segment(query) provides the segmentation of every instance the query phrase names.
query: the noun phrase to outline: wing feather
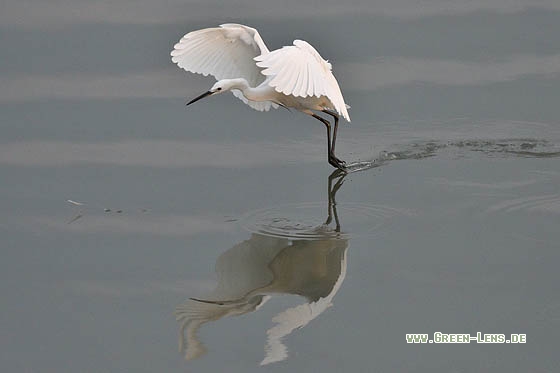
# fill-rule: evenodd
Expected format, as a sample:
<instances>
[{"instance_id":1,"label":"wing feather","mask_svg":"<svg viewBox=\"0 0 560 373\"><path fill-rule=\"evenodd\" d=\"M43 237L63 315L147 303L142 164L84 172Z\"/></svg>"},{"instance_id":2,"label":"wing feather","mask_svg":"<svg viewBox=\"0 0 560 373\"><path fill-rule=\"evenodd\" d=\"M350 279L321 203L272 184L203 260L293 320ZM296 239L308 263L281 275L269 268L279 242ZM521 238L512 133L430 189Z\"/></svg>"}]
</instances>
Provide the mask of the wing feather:
<instances>
[{"instance_id":1,"label":"wing feather","mask_svg":"<svg viewBox=\"0 0 560 373\"><path fill-rule=\"evenodd\" d=\"M253 87L258 86L267 78L261 73L262 69L256 65L254 58L260 55L270 53L257 30L250 27L238 24L223 24L219 27L197 30L184 35L176 45L171 53L172 61L185 70L206 76L211 74L218 80L224 79L243 78ZM255 109L262 111L278 106L272 102L256 103L247 101L240 92L233 94Z\"/></svg>"},{"instance_id":2,"label":"wing feather","mask_svg":"<svg viewBox=\"0 0 560 373\"><path fill-rule=\"evenodd\" d=\"M330 63L322 58L318 52L307 42L300 40L295 40L292 46L287 46L269 53L254 57L257 66L263 68L262 75L273 77L267 83L276 90L282 93L299 97L324 96L329 99L335 110L347 120L350 121L349 114L337 81L332 72L332 67Z\"/></svg>"},{"instance_id":3,"label":"wing feather","mask_svg":"<svg viewBox=\"0 0 560 373\"><path fill-rule=\"evenodd\" d=\"M298 72L297 80L294 86L294 94L298 96L304 96L304 94L300 94L300 92L302 88L304 77L307 69L303 70L302 72L301 68Z\"/></svg>"},{"instance_id":4,"label":"wing feather","mask_svg":"<svg viewBox=\"0 0 560 373\"><path fill-rule=\"evenodd\" d=\"M307 96L311 96L313 95L313 91L314 83L313 76L310 71L310 66L308 63L307 67L308 73L308 80L305 93Z\"/></svg>"}]
</instances>

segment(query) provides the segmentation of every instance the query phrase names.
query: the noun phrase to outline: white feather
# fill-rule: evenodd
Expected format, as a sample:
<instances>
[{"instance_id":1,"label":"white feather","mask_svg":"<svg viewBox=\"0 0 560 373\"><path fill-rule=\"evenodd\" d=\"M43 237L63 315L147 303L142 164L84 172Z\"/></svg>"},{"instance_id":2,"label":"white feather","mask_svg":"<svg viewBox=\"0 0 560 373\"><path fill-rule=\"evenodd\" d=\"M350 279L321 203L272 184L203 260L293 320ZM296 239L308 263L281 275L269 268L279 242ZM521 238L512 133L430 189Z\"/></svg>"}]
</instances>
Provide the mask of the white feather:
<instances>
[{"instance_id":1,"label":"white feather","mask_svg":"<svg viewBox=\"0 0 560 373\"><path fill-rule=\"evenodd\" d=\"M268 84L274 88L277 92L298 97L321 96L327 97L333 105L335 110L346 119L349 120L349 114L337 81L331 71L332 67L330 63L322 58L318 52L307 42L300 40L295 40L292 45L255 57L258 66L263 68L262 74L273 77Z\"/></svg>"},{"instance_id":2,"label":"white feather","mask_svg":"<svg viewBox=\"0 0 560 373\"><path fill-rule=\"evenodd\" d=\"M213 75L223 85L213 88L217 90L224 88L223 92L231 91L234 95L255 110L265 111L282 106L296 109L307 114L326 109L332 109L349 121L348 106L344 101L339 85L331 70L332 66L328 61L324 60L314 47L302 40L294 40L293 44L270 52L255 28L237 24L223 24L218 27L199 30L191 32L182 37L171 52L172 60L180 67L188 71L205 75Z\"/></svg>"},{"instance_id":3,"label":"white feather","mask_svg":"<svg viewBox=\"0 0 560 373\"><path fill-rule=\"evenodd\" d=\"M205 76L212 75L218 80L224 79L243 78L254 88L263 82L266 77L261 73L261 69L255 64L254 57L270 52L256 29L247 26L236 24L223 24L219 27L203 29L191 32L182 37L171 53L172 61L182 68L188 71L201 74ZM267 111L272 107L279 107L271 102L250 102L239 93L233 94L254 109L261 111Z\"/></svg>"}]
</instances>

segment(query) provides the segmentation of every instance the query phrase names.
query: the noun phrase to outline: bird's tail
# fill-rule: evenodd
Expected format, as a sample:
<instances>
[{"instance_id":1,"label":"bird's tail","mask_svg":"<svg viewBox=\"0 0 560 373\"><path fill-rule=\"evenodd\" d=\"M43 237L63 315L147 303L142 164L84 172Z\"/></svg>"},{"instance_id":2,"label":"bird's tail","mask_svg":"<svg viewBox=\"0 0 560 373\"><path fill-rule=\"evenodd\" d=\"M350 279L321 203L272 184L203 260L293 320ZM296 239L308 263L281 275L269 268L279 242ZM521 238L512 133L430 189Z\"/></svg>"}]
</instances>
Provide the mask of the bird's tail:
<instances>
[{"instance_id":1,"label":"bird's tail","mask_svg":"<svg viewBox=\"0 0 560 373\"><path fill-rule=\"evenodd\" d=\"M350 109L352 107L350 105L346 104L345 105L346 109ZM350 124L350 122L348 119L347 123Z\"/></svg>"}]
</instances>

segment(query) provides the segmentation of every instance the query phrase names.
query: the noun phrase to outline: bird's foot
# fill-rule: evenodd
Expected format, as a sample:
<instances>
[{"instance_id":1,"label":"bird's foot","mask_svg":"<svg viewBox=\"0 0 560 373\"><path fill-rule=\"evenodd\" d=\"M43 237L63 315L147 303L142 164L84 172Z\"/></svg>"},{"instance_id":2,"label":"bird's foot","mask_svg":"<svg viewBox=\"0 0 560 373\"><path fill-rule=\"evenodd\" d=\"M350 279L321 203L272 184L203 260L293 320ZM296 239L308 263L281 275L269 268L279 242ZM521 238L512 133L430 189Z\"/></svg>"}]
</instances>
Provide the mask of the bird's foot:
<instances>
[{"instance_id":1,"label":"bird's foot","mask_svg":"<svg viewBox=\"0 0 560 373\"><path fill-rule=\"evenodd\" d=\"M346 162L345 161L340 159L333 154L332 157L339 163L343 165L346 165Z\"/></svg>"},{"instance_id":2,"label":"bird's foot","mask_svg":"<svg viewBox=\"0 0 560 373\"><path fill-rule=\"evenodd\" d=\"M332 166L340 170L345 171L346 171L346 162L342 160L333 155L330 155L328 161Z\"/></svg>"}]
</instances>

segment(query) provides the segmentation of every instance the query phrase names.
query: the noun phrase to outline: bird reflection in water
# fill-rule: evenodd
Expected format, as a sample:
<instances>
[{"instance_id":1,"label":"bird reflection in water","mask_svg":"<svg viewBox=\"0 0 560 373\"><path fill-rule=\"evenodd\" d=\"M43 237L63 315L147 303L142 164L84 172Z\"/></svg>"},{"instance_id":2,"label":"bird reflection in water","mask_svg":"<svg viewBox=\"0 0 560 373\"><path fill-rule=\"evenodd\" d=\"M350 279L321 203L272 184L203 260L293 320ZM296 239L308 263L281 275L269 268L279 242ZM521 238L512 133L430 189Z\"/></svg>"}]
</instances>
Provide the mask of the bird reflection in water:
<instances>
[{"instance_id":1,"label":"bird reflection in water","mask_svg":"<svg viewBox=\"0 0 560 373\"><path fill-rule=\"evenodd\" d=\"M261 234L252 234L250 238L234 246L219 257L216 264L218 283L215 290L203 297L190 299L175 309L176 320L180 323L179 347L187 361L202 356L207 350L196 334L203 324L229 316L241 315L258 310L273 296L285 294L298 295L305 298L306 302L297 306L286 309L273 317L274 326L268 330L264 357L261 366L286 359L288 355L287 349L281 340L294 330L303 327L329 308L346 275L346 253L348 246L348 238L342 233L336 207L335 194L342 185L346 173L336 169L328 178L328 216L324 224L313 229L313 239L303 239L269 236Z\"/></svg>"}]
</instances>

